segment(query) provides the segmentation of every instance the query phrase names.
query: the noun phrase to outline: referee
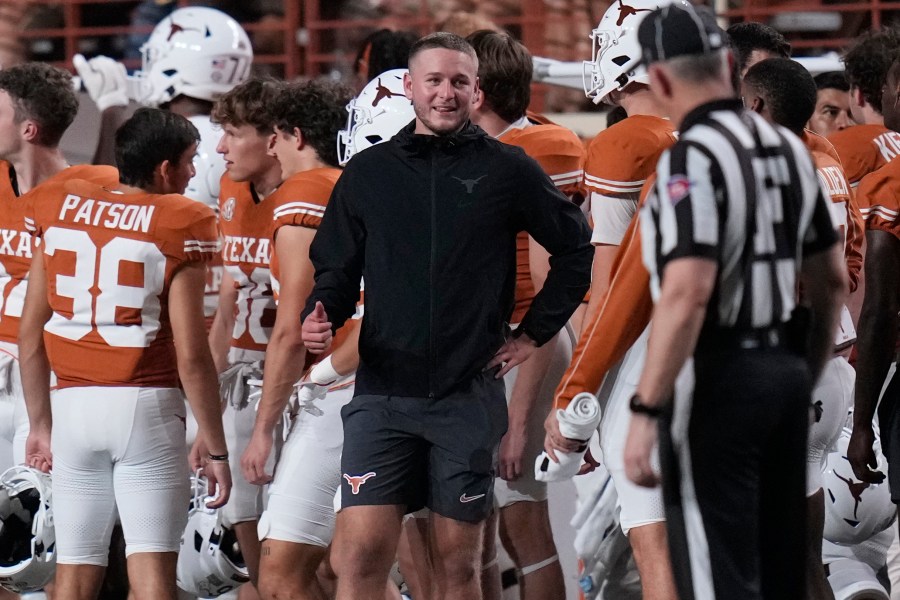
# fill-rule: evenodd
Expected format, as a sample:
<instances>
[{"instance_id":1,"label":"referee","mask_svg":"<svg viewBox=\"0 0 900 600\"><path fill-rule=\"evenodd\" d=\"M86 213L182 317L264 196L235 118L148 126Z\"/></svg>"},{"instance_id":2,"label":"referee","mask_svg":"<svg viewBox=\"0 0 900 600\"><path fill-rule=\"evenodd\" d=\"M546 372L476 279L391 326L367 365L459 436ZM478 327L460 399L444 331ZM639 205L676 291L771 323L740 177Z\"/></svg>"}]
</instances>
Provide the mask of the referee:
<instances>
[{"instance_id":1,"label":"referee","mask_svg":"<svg viewBox=\"0 0 900 600\"><path fill-rule=\"evenodd\" d=\"M659 159L656 185L642 212L643 253L656 303L646 363L630 407L634 412L625 453L627 475L638 484L652 485L657 482L648 457L659 438L671 557L681 600L800 599L804 597L806 444L811 387L830 354L840 304L846 288L841 249L809 155L799 138L744 110L730 83L731 58L723 34L708 15L685 5L671 5L648 14L638 32L654 95L680 129L680 141ZM798 271L810 305L795 311Z\"/></svg>"}]
</instances>

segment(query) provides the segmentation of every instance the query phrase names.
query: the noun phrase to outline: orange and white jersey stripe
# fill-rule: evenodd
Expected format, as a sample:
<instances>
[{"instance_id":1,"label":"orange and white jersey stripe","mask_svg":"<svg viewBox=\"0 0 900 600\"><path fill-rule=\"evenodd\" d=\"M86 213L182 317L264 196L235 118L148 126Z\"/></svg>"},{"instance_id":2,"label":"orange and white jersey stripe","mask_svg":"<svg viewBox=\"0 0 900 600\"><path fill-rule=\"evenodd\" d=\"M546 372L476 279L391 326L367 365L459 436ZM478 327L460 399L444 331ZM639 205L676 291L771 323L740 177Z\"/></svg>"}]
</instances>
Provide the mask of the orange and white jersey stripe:
<instances>
[{"instance_id":1,"label":"orange and white jersey stripe","mask_svg":"<svg viewBox=\"0 0 900 600\"><path fill-rule=\"evenodd\" d=\"M636 115L627 118L600 133L592 140L587 149L584 170L584 184L587 192L594 229L592 240L594 244L619 245L636 211L640 193L648 177L654 173L660 154L676 142L675 128L670 121L650 115Z\"/></svg>"},{"instance_id":2,"label":"orange and white jersey stripe","mask_svg":"<svg viewBox=\"0 0 900 600\"><path fill-rule=\"evenodd\" d=\"M863 177L879 169L900 155L900 134L888 129L882 125L866 124L853 126L836 132L827 138L834 146L839 156L847 178L853 188L858 186Z\"/></svg>"},{"instance_id":3,"label":"orange and white jersey stripe","mask_svg":"<svg viewBox=\"0 0 900 600\"><path fill-rule=\"evenodd\" d=\"M583 174L584 149L579 138L571 131L555 124L533 125L523 119L519 126L513 126L497 138L502 142L522 148L526 154L538 162L559 190L570 197L580 192ZM515 308L511 319L511 323L519 323L529 308L536 293L532 279L529 256L529 235L523 232L517 235Z\"/></svg>"},{"instance_id":4,"label":"orange and white jersey stripe","mask_svg":"<svg viewBox=\"0 0 900 600\"><path fill-rule=\"evenodd\" d=\"M866 230L881 230L900 238L900 196L900 160L893 160L883 167L863 178L857 190L857 199L860 210L865 220Z\"/></svg>"},{"instance_id":5,"label":"orange and white jersey stripe","mask_svg":"<svg viewBox=\"0 0 900 600\"><path fill-rule=\"evenodd\" d=\"M36 189L28 203L28 227L40 241L47 278L47 294L52 314L44 329L48 355L60 387L93 386L178 387L179 381L167 300L175 272L185 263L211 261L220 250L215 215L211 209L184 196L114 192L88 181L72 180Z\"/></svg>"},{"instance_id":6,"label":"orange and white jersey stripe","mask_svg":"<svg viewBox=\"0 0 900 600\"><path fill-rule=\"evenodd\" d=\"M33 196L40 196L42 188L71 179L82 179L108 186L115 186L118 181L118 172L114 167L89 165L68 167L21 196L17 196L14 187L12 166L0 160L0 295L0 341L15 344L18 338L20 318L22 313L32 255L32 238L25 226L26 207Z\"/></svg>"},{"instance_id":7,"label":"orange and white jersey stripe","mask_svg":"<svg viewBox=\"0 0 900 600\"><path fill-rule=\"evenodd\" d=\"M260 200L249 183L235 183L226 173L220 181L219 224L223 239L222 259L225 270L232 278L237 292L237 299L234 309L235 320L232 334L231 347L240 350L263 353L266 349L275 319L276 304L271 283L270 265L271 257L271 236L274 204L270 197Z\"/></svg>"},{"instance_id":8,"label":"orange and white jersey stripe","mask_svg":"<svg viewBox=\"0 0 900 600\"><path fill-rule=\"evenodd\" d=\"M320 225L332 191L341 173L337 168L318 168L298 173L289 178L266 200L272 204L273 221L271 231L273 248L279 230L285 226L297 226L317 230ZM271 263L271 281L277 300L279 269L277 254L273 252Z\"/></svg>"}]
</instances>

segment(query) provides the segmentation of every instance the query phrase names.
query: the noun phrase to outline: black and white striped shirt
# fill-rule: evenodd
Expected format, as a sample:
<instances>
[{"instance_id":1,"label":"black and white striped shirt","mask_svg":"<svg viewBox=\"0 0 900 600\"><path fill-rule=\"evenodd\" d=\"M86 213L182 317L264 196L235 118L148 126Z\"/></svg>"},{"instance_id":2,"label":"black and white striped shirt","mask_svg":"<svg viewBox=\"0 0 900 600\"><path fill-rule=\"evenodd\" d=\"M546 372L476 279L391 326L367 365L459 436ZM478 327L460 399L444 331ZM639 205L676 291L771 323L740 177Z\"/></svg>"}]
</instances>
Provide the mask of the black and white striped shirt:
<instances>
[{"instance_id":1,"label":"black and white striped shirt","mask_svg":"<svg viewBox=\"0 0 900 600\"><path fill-rule=\"evenodd\" d=\"M718 262L717 283L707 311L706 326L745 330L768 327L787 322L796 303L797 275L802 257L825 250L837 241L835 227L808 150L795 135L744 109L739 100L721 100L697 107L683 120L679 142L661 156L657 169L657 180L641 213L644 262L650 272L653 297L658 300L666 263L681 257L700 257ZM753 234L752 245L747 243L749 233Z\"/></svg>"}]
</instances>

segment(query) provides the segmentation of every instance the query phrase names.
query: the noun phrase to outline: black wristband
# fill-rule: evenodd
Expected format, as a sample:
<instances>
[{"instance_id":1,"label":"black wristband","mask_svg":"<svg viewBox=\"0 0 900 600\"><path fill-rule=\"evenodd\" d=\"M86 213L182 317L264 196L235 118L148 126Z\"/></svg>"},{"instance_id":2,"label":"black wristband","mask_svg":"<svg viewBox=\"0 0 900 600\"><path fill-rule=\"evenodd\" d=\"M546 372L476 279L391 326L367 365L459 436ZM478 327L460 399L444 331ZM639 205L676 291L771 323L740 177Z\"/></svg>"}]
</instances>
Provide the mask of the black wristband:
<instances>
[{"instance_id":1,"label":"black wristband","mask_svg":"<svg viewBox=\"0 0 900 600\"><path fill-rule=\"evenodd\" d=\"M218 461L222 462L230 460L229 459L229 455L230 454L226 453L222 455L214 455L210 453L208 455L208 460L213 461Z\"/></svg>"},{"instance_id":2,"label":"black wristband","mask_svg":"<svg viewBox=\"0 0 900 600\"><path fill-rule=\"evenodd\" d=\"M632 396L629 402L629 408L632 413L642 414L652 418L657 418L664 414L664 408L648 406L642 402L642 398L636 393L632 395Z\"/></svg>"}]
</instances>

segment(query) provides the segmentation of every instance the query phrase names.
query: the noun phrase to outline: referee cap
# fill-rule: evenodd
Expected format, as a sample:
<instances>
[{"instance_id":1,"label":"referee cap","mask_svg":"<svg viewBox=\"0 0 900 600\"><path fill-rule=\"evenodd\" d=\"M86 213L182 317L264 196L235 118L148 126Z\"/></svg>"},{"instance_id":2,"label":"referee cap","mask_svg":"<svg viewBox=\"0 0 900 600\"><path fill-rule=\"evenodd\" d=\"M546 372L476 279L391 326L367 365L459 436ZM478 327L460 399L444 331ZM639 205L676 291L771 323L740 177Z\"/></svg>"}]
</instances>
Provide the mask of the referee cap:
<instances>
[{"instance_id":1,"label":"referee cap","mask_svg":"<svg viewBox=\"0 0 900 600\"><path fill-rule=\"evenodd\" d=\"M679 3L665 6L655 10L642 21L638 30L638 39L642 49L643 64L670 60L681 56L702 55L714 52L726 46L726 34L718 27L712 14L706 10L698 10L687 4L683 5Z\"/></svg>"}]
</instances>

